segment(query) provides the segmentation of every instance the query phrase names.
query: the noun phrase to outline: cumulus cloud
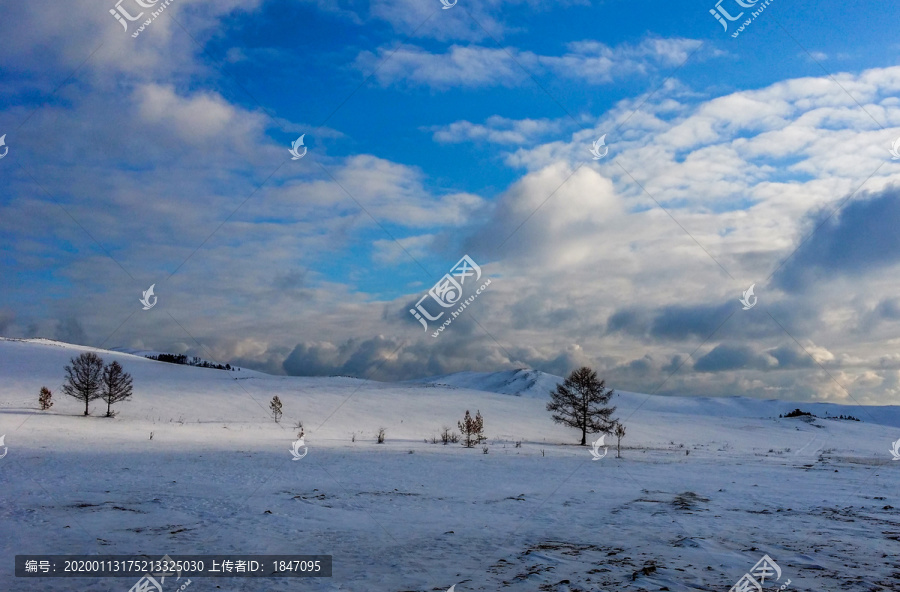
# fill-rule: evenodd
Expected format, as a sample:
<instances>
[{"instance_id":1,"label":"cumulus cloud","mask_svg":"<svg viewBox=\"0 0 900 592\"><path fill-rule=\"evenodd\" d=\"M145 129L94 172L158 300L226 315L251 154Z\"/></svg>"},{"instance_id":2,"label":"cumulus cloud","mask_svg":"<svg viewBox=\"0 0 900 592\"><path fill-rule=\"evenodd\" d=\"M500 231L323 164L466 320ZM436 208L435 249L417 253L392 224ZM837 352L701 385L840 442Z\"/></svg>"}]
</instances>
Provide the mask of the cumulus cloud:
<instances>
[{"instance_id":1,"label":"cumulus cloud","mask_svg":"<svg viewBox=\"0 0 900 592\"><path fill-rule=\"evenodd\" d=\"M595 366L614 388L670 393L848 400L819 364L866 402L897 396L899 360L883 353L894 343L899 312L894 266L897 173L886 151L900 132L900 67L836 74L840 87L826 76L794 79L712 97L670 80L655 94L631 97L585 121L586 129L572 132L566 121L496 117L451 122L415 121L438 142L475 141L504 152L510 181L482 196L462 180L437 181L427 165L389 157L384 147L332 154L322 145L307 158L279 169L288 153L275 128L299 128L299 122L272 119L255 104L221 89L228 84L173 22L161 18L138 46L103 9L75 2L76 24L41 2L10 6L22 30L3 19L0 29L13 42L0 65L17 77L16 91L0 90L12 105L3 115L20 122L37 106L12 155L24 166L2 168L6 192L0 223L5 249L0 330L20 335L41 334L96 344L106 340L210 357L272 372L402 379L465 370L496 370L527 365L562 375L579 365ZM379 92L391 93L394 83L472 89L523 84L527 70L599 85L671 69L697 47L693 40L652 38L612 47L590 41L572 43L553 55L499 49L485 43L452 46L442 53L405 45L378 70ZM438 340L425 334L407 309L465 252L495 281ZM256 4L190 2L191 10L172 12L203 42L227 14ZM369 13L405 31L415 20L383 3ZM153 282L160 302L150 314L135 313L137 296ZM864 183L866 189L803 243L828 210ZM372 53L358 55L356 66L367 71L390 51L379 38ZM602 133L609 133L610 157L594 162L586 149ZM87 57L101 39L105 45L52 100L46 96ZM760 303L743 312L737 298L754 281ZM463 23L447 40L476 34ZM41 47L57 35L71 43ZM799 246L770 282L765 278Z\"/></svg>"},{"instance_id":2,"label":"cumulus cloud","mask_svg":"<svg viewBox=\"0 0 900 592\"><path fill-rule=\"evenodd\" d=\"M678 38L668 39L648 38L636 45L622 44L614 48L593 40L569 43L567 52L559 56L541 55L513 48L451 45L445 53L433 53L419 47L383 47L375 52L363 51L357 56L356 67L365 73L374 72L376 79L383 85L389 85L400 81L437 88L464 87L516 86L528 80L529 76L547 73L596 85L607 84L621 78L650 72L680 64L691 52L700 46L701 41Z\"/></svg>"},{"instance_id":3,"label":"cumulus cloud","mask_svg":"<svg viewBox=\"0 0 900 592\"><path fill-rule=\"evenodd\" d=\"M844 275L857 277L895 266L900 260L900 238L896 230L900 225L900 187L892 185L881 191L854 197L835 214L834 207L823 209L810 215L804 227L809 238L801 237L802 242L796 252L776 274L775 279L779 286L786 290L797 291L808 287L824 276ZM890 313L890 307L883 310Z\"/></svg>"},{"instance_id":4,"label":"cumulus cloud","mask_svg":"<svg viewBox=\"0 0 900 592\"><path fill-rule=\"evenodd\" d=\"M740 344L719 344L702 357L694 365L694 369L699 372L713 372L742 369L766 370L774 366L767 356L756 354L752 347Z\"/></svg>"},{"instance_id":5,"label":"cumulus cloud","mask_svg":"<svg viewBox=\"0 0 900 592\"><path fill-rule=\"evenodd\" d=\"M539 138L552 134L559 134L569 123L562 120L538 119L529 119L515 120L499 116L491 116L482 125L463 120L443 126L434 126L428 129L433 132L433 140L442 143L458 143L468 141L483 141L496 144L509 145L518 145L529 144Z\"/></svg>"}]
</instances>

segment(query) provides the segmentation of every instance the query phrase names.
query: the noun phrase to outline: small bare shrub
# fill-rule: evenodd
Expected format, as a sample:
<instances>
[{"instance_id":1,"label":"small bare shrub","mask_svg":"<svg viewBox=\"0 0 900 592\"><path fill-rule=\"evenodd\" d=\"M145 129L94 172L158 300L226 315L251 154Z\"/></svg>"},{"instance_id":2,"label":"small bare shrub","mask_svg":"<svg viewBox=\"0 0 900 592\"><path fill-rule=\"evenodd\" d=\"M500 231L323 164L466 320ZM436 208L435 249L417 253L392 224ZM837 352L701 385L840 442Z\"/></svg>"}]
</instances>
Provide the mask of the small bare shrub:
<instances>
[{"instance_id":1,"label":"small bare shrub","mask_svg":"<svg viewBox=\"0 0 900 592\"><path fill-rule=\"evenodd\" d=\"M380 444L384 443L385 439L385 429L383 428L379 428L377 435L377 443Z\"/></svg>"},{"instance_id":2,"label":"small bare shrub","mask_svg":"<svg viewBox=\"0 0 900 592\"><path fill-rule=\"evenodd\" d=\"M448 427L444 427L440 435L440 437L442 444L446 445L449 443L457 443L459 440L459 435L454 432L451 432Z\"/></svg>"},{"instance_id":3,"label":"small bare shrub","mask_svg":"<svg viewBox=\"0 0 900 592\"><path fill-rule=\"evenodd\" d=\"M43 386L40 390L39 397L39 402L40 410L47 410L53 405L52 400L52 392L47 387Z\"/></svg>"},{"instance_id":4,"label":"small bare shrub","mask_svg":"<svg viewBox=\"0 0 900 592\"><path fill-rule=\"evenodd\" d=\"M277 395L272 398L270 402L270 409L273 415L275 422L278 423L282 415L282 410L283 406L280 399Z\"/></svg>"}]
</instances>

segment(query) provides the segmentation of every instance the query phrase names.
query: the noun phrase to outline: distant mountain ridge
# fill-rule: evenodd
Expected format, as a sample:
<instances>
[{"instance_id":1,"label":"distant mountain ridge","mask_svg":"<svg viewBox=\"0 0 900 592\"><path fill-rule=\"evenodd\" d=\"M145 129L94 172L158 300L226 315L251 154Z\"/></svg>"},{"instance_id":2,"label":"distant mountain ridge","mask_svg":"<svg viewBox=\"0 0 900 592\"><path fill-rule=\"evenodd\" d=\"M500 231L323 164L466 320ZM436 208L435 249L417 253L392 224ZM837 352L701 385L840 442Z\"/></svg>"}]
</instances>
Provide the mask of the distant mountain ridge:
<instances>
[{"instance_id":1,"label":"distant mountain ridge","mask_svg":"<svg viewBox=\"0 0 900 592\"><path fill-rule=\"evenodd\" d=\"M426 426L447 407L447 417L476 404L488 416L497 417L491 410L509 417L510 406L502 400L518 396L514 407L522 433L553 433L545 406L556 386L564 378L537 370L524 368L492 372L461 372L401 382L368 381L355 378L274 376L246 369L239 373L222 373L185 365L161 363L143 357L157 352L130 349L106 350L45 339L0 338L0 395L7 394L7 401L0 400L0 409L14 404L28 410L41 385L45 385L57 392L63 381L63 367L74 356L87 351L98 353L106 360L119 360L134 377L142 395L129 404L149 415L152 408L172 407L184 415L197 415L197 409L211 409L224 418L251 416L265 409L258 404L276 392L294 409L303 408L305 417L315 416L320 408L328 408L327 393L351 394L356 401L370 396L373 407L360 414L367 417L383 407L385 397L404 397L405 413L417 413L419 426ZM631 426L651 418L658 430L670 432L674 426L709 418L724 426L726 418L749 420L760 417L778 423L779 417L797 409L817 415L816 426L859 423L832 419L840 415L852 415L863 423L891 426L900 429L900 405L870 406L821 402L756 399L738 395L717 397L642 394L621 390L610 384L616 394L609 403L617 408L614 416ZM408 417L402 428L418 438L415 422ZM806 418L783 419L783 425L803 425ZM314 405L309 397L322 392L326 398ZM61 397L52 414L65 407L66 398ZM247 397L248 389L259 393L259 400ZM228 386L235 378L245 383L241 386Z\"/></svg>"},{"instance_id":2,"label":"distant mountain ridge","mask_svg":"<svg viewBox=\"0 0 900 592\"><path fill-rule=\"evenodd\" d=\"M834 419L839 415L853 415L862 421L900 427L900 406L865 406L848 403L844 405L824 402L805 402L755 399L742 396L722 397L651 395L615 389L615 396L610 403L617 407L616 416L622 418L628 417L639 409L649 412L714 417L765 417L774 418L788 413L798 408L813 413L823 420ZM409 384L422 384L448 388L465 389L532 398L549 400L550 393L565 378L529 368L520 369L494 372L478 372L466 371L408 381Z\"/></svg>"},{"instance_id":3,"label":"distant mountain ridge","mask_svg":"<svg viewBox=\"0 0 900 592\"><path fill-rule=\"evenodd\" d=\"M542 398L548 398L551 391L555 390L556 385L565 381L561 377L529 368L492 372L479 372L467 371L407 381L411 383L460 388L520 396Z\"/></svg>"}]
</instances>

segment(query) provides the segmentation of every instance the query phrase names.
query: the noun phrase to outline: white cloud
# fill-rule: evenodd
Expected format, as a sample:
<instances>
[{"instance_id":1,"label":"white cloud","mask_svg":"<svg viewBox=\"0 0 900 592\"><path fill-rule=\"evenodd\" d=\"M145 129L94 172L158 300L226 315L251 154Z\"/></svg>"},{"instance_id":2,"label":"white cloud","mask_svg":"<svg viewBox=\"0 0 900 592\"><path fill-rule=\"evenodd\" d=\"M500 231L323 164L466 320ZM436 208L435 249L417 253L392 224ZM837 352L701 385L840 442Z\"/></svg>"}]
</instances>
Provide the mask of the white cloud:
<instances>
[{"instance_id":1,"label":"white cloud","mask_svg":"<svg viewBox=\"0 0 900 592\"><path fill-rule=\"evenodd\" d=\"M135 88L134 97L136 109L145 124L151 126L164 126L181 141L197 145L207 145L214 138L221 142L223 136L231 136L235 142L242 141L249 136L259 137L264 130L265 122L262 116L255 116L239 109L227 102L218 94L207 92L197 92L189 96L179 96L172 85L145 84Z\"/></svg>"},{"instance_id":2,"label":"white cloud","mask_svg":"<svg viewBox=\"0 0 900 592\"><path fill-rule=\"evenodd\" d=\"M435 141L482 141L513 150L506 162L526 170L494 200L455 189L436 191L424 170L376 154L316 155L338 183L309 159L287 165L259 188L288 153L267 135L269 118L216 92L184 82L211 76L192 42L161 18L135 44L101 6L76 1L72 14L57 14L48 2L10 5L21 32L4 18L0 30L16 41L0 63L15 72L49 72L32 87L51 90L103 39L104 47L59 94L64 100L41 107L29 123L23 155L53 148L53 160L35 159L34 175L99 242L95 243L29 179L16 172L10 174L0 228L15 244L14 260L25 263L0 277L0 286L15 310L5 303L2 324L10 332L52 331L102 340L134 311L140 291L155 281L160 302L188 330L144 314L131 319L114 340L196 352L195 338L220 358L276 371L298 343L307 343L305 361L360 370L407 341L385 367L386 377L493 368L522 361L564 372L573 363L598 365L615 382L649 390L659 384L674 356L687 356L698 344L696 324L737 303L740 292L755 280L761 307L753 313L738 313L697 356L727 341L747 343L759 367L772 368L775 348L794 342L758 312L769 306L816 358L859 398L884 400L898 393L896 361L883 356L897 347L894 327L872 316L900 289L894 271L854 278L823 277L819 288L801 295L782 293L764 279L809 230L807 213L838 202L884 164L865 188L877 191L900 177L886 150L900 131L900 67L835 75L848 94L826 77L800 78L715 98L701 97L671 80L635 114L630 111L647 97L626 100L585 129L564 137L566 121L492 117L481 123L459 121L433 130ZM403 250L422 260L472 255L496 281L469 311L494 338L463 317L437 346L418 341L421 329L407 312L408 303L432 277L400 274L418 270ZM595 85L676 66L696 46L689 40L650 39L614 48L590 41L569 44L561 56L509 50L530 71L572 76ZM384 65L383 85L402 80L434 87L520 85L526 76L501 48L451 46L443 56L405 47ZM826 374L797 370L690 372L691 362L666 387L691 393L847 399ZM184 2L192 11L176 12L203 30L240 4ZM610 316L632 306L637 330L608 332ZM603 161L590 161L589 142L606 132L611 155ZM34 298L31 270L53 270L45 298ZM385 302L371 295L392 289L389 279L402 275L405 294ZM362 211L356 201L398 236L394 242ZM618 165L628 170L671 214L664 213ZM62 50L42 45L55 35L66 39ZM134 282L105 255L106 250L135 276ZM191 260L170 280L166 276L193 252ZM47 226L63 248L48 245ZM859 322L868 318L873 330L859 333ZM674 327L656 327L652 321L665 317ZM704 249L736 277L733 282Z\"/></svg>"},{"instance_id":3,"label":"white cloud","mask_svg":"<svg viewBox=\"0 0 900 592\"><path fill-rule=\"evenodd\" d=\"M411 227L424 227L436 225L451 227L465 223L485 202L478 196L466 193L451 193L440 196L430 195L422 186L422 174L416 169L369 155L358 155L348 159L344 165L337 169L335 176L341 187L372 214L378 220Z\"/></svg>"},{"instance_id":4,"label":"white cloud","mask_svg":"<svg viewBox=\"0 0 900 592\"><path fill-rule=\"evenodd\" d=\"M606 84L630 75L647 73L660 68L678 66L686 61L689 55L701 45L701 41L681 38L646 38L636 45L624 44L614 47L595 41L581 41L568 44L569 52L561 56L538 56L537 61L557 75L582 80L592 84Z\"/></svg>"},{"instance_id":5,"label":"white cloud","mask_svg":"<svg viewBox=\"0 0 900 592\"><path fill-rule=\"evenodd\" d=\"M388 22L397 33L423 38L432 38L440 40L456 40L477 41L492 37L501 39L506 33L518 31L515 27L509 27L501 17L505 11L516 10L526 10L530 12L537 12L562 7L590 6L589 0L484 0L459 6L457 10L442 10L439 3L435 4L418 0L374 0L370 3L369 18Z\"/></svg>"},{"instance_id":6,"label":"white cloud","mask_svg":"<svg viewBox=\"0 0 900 592\"><path fill-rule=\"evenodd\" d=\"M376 79L385 86L400 80L441 88L455 86L472 87L502 85L511 86L523 79L524 74L514 58L502 49L452 45L445 54L432 54L421 48L405 46L397 50L385 47L374 53L367 51L360 53L356 60L356 67L366 74L376 70Z\"/></svg>"},{"instance_id":7,"label":"white cloud","mask_svg":"<svg viewBox=\"0 0 900 592\"><path fill-rule=\"evenodd\" d=\"M435 126L428 129L434 132L433 139L441 143L459 143L469 141L484 141L489 143L505 145L524 145L532 143L539 138L551 134L559 134L570 122L562 120L540 119L526 119L516 120L494 115L488 118L483 125L463 120L443 126Z\"/></svg>"},{"instance_id":8,"label":"white cloud","mask_svg":"<svg viewBox=\"0 0 900 592\"><path fill-rule=\"evenodd\" d=\"M532 75L547 73L560 77L581 80L589 84L607 84L626 77L679 65L700 45L700 41L680 38L666 39L648 38L635 45L624 44L613 47L594 41L575 42L568 45L569 51L561 56L541 55L508 47L502 48L452 45L445 53L435 54L418 47L382 48L375 53L366 51L360 53L356 61L357 68L366 73L375 72L376 79L385 86L402 81L436 88L461 87L513 86L523 83Z\"/></svg>"}]
</instances>

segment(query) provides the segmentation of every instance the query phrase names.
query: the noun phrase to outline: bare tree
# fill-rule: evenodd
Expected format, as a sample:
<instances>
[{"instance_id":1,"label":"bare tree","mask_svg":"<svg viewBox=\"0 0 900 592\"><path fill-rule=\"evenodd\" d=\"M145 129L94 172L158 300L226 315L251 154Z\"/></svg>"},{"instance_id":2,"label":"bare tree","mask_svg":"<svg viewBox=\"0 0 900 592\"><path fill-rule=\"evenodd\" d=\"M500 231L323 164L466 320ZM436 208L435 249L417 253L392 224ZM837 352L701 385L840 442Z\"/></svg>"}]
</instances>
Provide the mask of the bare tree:
<instances>
[{"instance_id":1,"label":"bare tree","mask_svg":"<svg viewBox=\"0 0 900 592\"><path fill-rule=\"evenodd\" d=\"M620 449L621 441L624 437L626 433L626 429L624 425L618 422L616 422L613 434L617 437L617 458L620 458Z\"/></svg>"},{"instance_id":2,"label":"bare tree","mask_svg":"<svg viewBox=\"0 0 900 592\"><path fill-rule=\"evenodd\" d=\"M270 408L273 414L276 423L279 422L282 415L282 403L277 395L272 398L270 404ZM302 424L301 429L302 431Z\"/></svg>"},{"instance_id":3,"label":"bare tree","mask_svg":"<svg viewBox=\"0 0 900 592\"><path fill-rule=\"evenodd\" d=\"M459 435L454 432L451 432L448 427L444 427L441 433L441 441L445 446L449 443L455 443L459 441Z\"/></svg>"},{"instance_id":4,"label":"bare tree","mask_svg":"<svg viewBox=\"0 0 900 592\"><path fill-rule=\"evenodd\" d=\"M122 366L117 361L113 361L103 369L101 380L102 381L100 398L107 402L108 406L107 410L106 417L113 417L114 413L111 409L112 404L130 398L132 394L132 387L133 383L131 375L123 370Z\"/></svg>"},{"instance_id":5,"label":"bare tree","mask_svg":"<svg viewBox=\"0 0 900 592\"><path fill-rule=\"evenodd\" d=\"M86 352L70 360L70 365L65 366L66 381L62 388L65 394L84 402L85 406L84 415L89 415L89 402L100 398L101 392L101 378L103 371L103 360L93 352Z\"/></svg>"},{"instance_id":6,"label":"bare tree","mask_svg":"<svg viewBox=\"0 0 900 592\"><path fill-rule=\"evenodd\" d=\"M46 387L42 385L39 395L39 406L41 410L47 410L53 405L52 398L52 392Z\"/></svg>"},{"instance_id":7,"label":"bare tree","mask_svg":"<svg viewBox=\"0 0 900 592\"><path fill-rule=\"evenodd\" d=\"M463 420L458 422L458 427L462 433L464 439L463 444L466 448L471 448L487 438L483 435L483 418L478 410L474 419L467 409Z\"/></svg>"},{"instance_id":8,"label":"bare tree","mask_svg":"<svg viewBox=\"0 0 900 592\"><path fill-rule=\"evenodd\" d=\"M563 384L557 384L555 391L551 391L551 400L547 405L547 410L551 411L554 422L580 429L582 433L580 445L586 445L587 433L610 433L614 423L610 418L616 407L605 407L615 392L605 388L605 381L598 380L597 373L589 367L582 367L570 373Z\"/></svg>"}]
</instances>

